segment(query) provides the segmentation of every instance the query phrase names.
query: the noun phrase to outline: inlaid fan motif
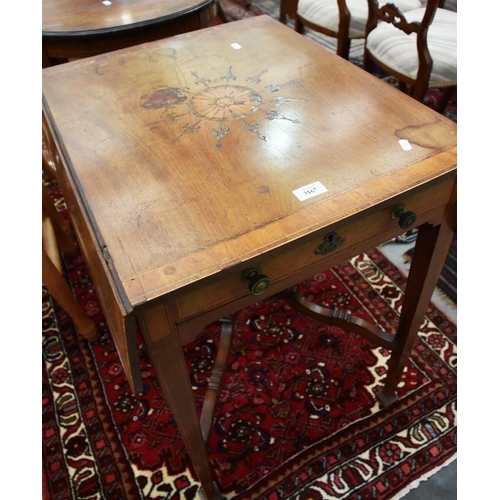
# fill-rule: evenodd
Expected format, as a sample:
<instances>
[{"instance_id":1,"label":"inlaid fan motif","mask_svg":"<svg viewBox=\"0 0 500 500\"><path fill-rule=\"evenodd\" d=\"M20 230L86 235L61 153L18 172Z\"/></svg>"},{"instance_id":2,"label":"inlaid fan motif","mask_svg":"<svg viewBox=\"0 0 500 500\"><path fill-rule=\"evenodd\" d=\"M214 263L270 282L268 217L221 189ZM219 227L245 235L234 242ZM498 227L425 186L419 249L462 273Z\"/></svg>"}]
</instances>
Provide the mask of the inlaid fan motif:
<instances>
[{"instance_id":1,"label":"inlaid fan motif","mask_svg":"<svg viewBox=\"0 0 500 500\"><path fill-rule=\"evenodd\" d=\"M266 142L266 137L261 131L263 120L286 120L299 124L299 119L288 117L280 108L291 102L306 101L306 98L289 98L277 93L287 87L302 87L301 80L290 80L277 85L265 84L260 79L267 69L252 77L247 77L244 82L238 83L238 78L233 72L233 68L229 66L227 74L215 79L203 78L192 70L191 75L194 79L193 84L178 87L164 86L152 93L142 96L142 107L154 109L166 108L168 119L174 122L182 122L182 132L175 137L174 142L181 140L185 135L198 132L202 127L211 127L211 133L216 137L216 148L221 148L224 136L231 132L231 122L237 122L240 128L256 135L260 139ZM200 90L194 89L194 85L203 88Z\"/></svg>"}]
</instances>

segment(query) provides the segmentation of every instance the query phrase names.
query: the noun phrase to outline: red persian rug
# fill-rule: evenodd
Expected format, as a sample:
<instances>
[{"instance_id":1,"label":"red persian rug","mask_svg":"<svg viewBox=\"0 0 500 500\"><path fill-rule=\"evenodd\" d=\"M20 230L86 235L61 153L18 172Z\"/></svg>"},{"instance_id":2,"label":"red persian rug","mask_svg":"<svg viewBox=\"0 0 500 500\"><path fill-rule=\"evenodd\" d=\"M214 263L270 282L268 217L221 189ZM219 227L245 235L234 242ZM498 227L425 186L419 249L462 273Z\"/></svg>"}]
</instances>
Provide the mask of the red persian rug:
<instances>
[{"instance_id":1,"label":"red persian rug","mask_svg":"<svg viewBox=\"0 0 500 500\"><path fill-rule=\"evenodd\" d=\"M356 335L306 319L282 301L271 298L237 313L233 348L208 446L220 489L225 499L244 500L394 499L424 477L433 473L457 456L457 383L456 326L431 303L399 389L400 400L387 409L381 408L373 394L383 381L388 353ZM71 321L42 287L42 431L43 499L48 500L86 499L91 500L187 500L200 498L198 483L173 419L163 398L141 334L137 332L145 392L132 395L81 254L64 260L66 277L83 308L100 329L100 340L90 344L77 334ZM348 309L391 333L395 331L406 282L400 273L376 248L319 274L303 284L304 293L326 304ZM194 342L184 348L200 410L219 339L220 323L209 324ZM62 215L68 216L56 184L50 186Z\"/></svg>"}]
</instances>

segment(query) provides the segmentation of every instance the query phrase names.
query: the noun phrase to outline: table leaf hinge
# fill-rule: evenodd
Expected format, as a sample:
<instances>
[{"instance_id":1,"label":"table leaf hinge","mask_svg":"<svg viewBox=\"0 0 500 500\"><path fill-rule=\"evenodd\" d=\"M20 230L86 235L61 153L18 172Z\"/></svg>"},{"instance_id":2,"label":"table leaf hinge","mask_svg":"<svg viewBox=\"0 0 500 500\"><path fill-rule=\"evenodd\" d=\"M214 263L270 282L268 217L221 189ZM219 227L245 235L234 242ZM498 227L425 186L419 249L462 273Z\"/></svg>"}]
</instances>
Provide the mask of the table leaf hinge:
<instances>
[{"instance_id":1,"label":"table leaf hinge","mask_svg":"<svg viewBox=\"0 0 500 500\"><path fill-rule=\"evenodd\" d=\"M112 260L109 252L106 245L105 247L105 245L101 247L101 252L103 257L106 262L107 263L108 263Z\"/></svg>"}]
</instances>

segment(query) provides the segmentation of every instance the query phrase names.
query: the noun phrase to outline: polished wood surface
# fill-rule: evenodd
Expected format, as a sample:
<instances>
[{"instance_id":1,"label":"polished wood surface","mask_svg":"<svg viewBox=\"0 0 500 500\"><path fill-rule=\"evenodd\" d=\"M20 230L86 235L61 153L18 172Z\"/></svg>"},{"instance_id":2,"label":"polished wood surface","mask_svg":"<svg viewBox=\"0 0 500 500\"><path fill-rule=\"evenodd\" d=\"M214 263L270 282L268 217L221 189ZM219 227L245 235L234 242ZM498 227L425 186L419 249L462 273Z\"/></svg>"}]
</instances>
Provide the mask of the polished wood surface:
<instances>
[{"instance_id":1,"label":"polished wood surface","mask_svg":"<svg viewBox=\"0 0 500 500\"><path fill-rule=\"evenodd\" d=\"M42 0L42 33L46 35L50 34L87 33L109 31L118 31L132 25L147 24L154 24L165 19L173 19L189 12L195 11L213 2L205 0L132 0L125 2L113 0L106 1L100 0L88 0L84 2L72 0Z\"/></svg>"},{"instance_id":2,"label":"polished wood surface","mask_svg":"<svg viewBox=\"0 0 500 500\"><path fill-rule=\"evenodd\" d=\"M47 69L43 73L43 110L47 142L57 160L61 186L111 330L133 388L140 391L141 384L134 336L135 320L139 322L160 381L208 499L217 495L181 349L200 332L204 325L287 288L327 268L403 232L392 212L399 203L417 216L414 224L422 228L417 245L420 256L407 287L412 300L404 302L401 326L393 340L372 332L373 340L392 349L391 365L380 400L390 404L442 266L452 236L456 169L456 124L267 16L259 16ZM258 297L253 295L241 274L256 264L271 283ZM293 191L318 182L326 191L301 201ZM343 242L335 250L323 253L323 244L334 233Z\"/></svg>"},{"instance_id":3,"label":"polished wood surface","mask_svg":"<svg viewBox=\"0 0 500 500\"><path fill-rule=\"evenodd\" d=\"M125 2L113 0L87 0L83 2L75 0L42 0L42 56L45 61L44 67L50 65L51 61L74 58L86 57L206 27L209 21L214 17L217 3L213 0L129 0Z\"/></svg>"}]
</instances>

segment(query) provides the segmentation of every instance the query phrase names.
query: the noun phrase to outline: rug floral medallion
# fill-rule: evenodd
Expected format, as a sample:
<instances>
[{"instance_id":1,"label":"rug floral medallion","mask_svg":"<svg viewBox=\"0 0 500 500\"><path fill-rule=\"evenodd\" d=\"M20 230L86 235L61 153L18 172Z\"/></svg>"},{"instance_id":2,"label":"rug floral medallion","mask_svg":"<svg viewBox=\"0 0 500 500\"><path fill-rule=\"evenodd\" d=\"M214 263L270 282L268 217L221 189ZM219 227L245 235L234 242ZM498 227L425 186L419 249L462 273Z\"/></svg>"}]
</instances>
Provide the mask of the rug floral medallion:
<instances>
[{"instance_id":1,"label":"rug floral medallion","mask_svg":"<svg viewBox=\"0 0 500 500\"><path fill-rule=\"evenodd\" d=\"M220 491L226 499L306 500L325 499L396 499L408 486L443 466L457 455L457 369L456 326L431 303L398 390L400 399L390 407L382 409L375 396L384 379L389 352L352 333L306 319L282 301L270 298L237 313L232 351L224 379L208 447ZM124 500L155 499L200 499L198 483L182 441L161 391L141 335L137 331L144 391L136 395L132 394L81 254L65 260L67 278L84 309L98 326L101 336L92 344L78 336L70 320L42 287L42 433L44 493L45 500L88 499ZM303 295L323 305L347 310L394 334L407 280L376 248L332 269L328 269L300 285ZM184 347L199 411L218 346L220 323L206 326L195 341Z\"/></svg>"}]
</instances>

